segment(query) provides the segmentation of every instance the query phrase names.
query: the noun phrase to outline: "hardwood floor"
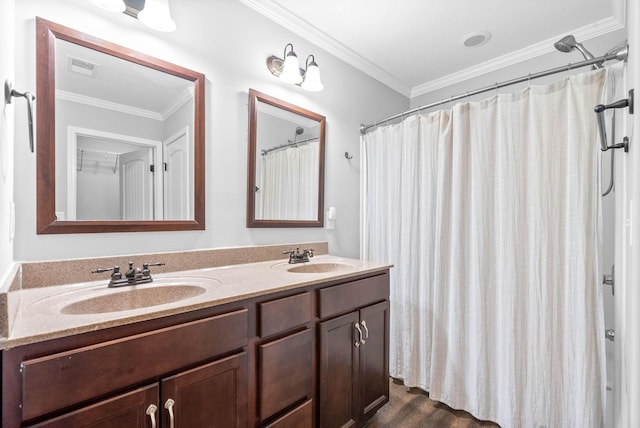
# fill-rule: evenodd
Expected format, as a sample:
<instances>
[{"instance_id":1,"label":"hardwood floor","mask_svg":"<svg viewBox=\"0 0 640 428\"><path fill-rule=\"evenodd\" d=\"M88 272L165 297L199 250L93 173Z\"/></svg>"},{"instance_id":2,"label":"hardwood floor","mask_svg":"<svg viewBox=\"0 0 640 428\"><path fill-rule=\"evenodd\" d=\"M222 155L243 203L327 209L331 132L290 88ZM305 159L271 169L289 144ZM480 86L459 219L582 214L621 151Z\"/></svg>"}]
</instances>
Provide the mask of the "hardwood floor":
<instances>
[{"instance_id":1,"label":"hardwood floor","mask_svg":"<svg viewBox=\"0 0 640 428\"><path fill-rule=\"evenodd\" d=\"M417 388L406 388L401 381L390 380L390 401L366 424L366 428L470 428L483 427L500 428L493 422L477 420L467 412L452 409L444 404L429 399L428 394Z\"/></svg>"}]
</instances>

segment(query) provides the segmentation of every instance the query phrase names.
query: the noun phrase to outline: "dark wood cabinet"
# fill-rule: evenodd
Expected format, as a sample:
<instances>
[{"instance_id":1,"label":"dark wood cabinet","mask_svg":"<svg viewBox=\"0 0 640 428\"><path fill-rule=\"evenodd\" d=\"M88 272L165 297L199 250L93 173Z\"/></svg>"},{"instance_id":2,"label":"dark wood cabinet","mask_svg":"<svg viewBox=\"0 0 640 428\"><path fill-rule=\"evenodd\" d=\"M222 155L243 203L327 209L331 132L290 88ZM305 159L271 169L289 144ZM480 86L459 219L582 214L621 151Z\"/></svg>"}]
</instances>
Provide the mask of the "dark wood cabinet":
<instances>
[{"instance_id":1,"label":"dark wood cabinet","mask_svg":"<svg viewBox=\"0 0 640 428\"><path fill-rule=\"evenodd\" d=\"M319 427L326 428L360 426L388 401L389 393L388 362L389 330L389 302L385 300L375 304L359 308L346 314L319 323ZM350 291L336 289L326 294L330 296L350 295ZM338 299L341 311L346 308L345 299ZM368 295L360 301L369 301L372 295ZM352 298L352 304L356 304L358 298ZM331 305L325 307L330 314Z\"/></svg>"},{"instance_id":2,"label":"dark wood cabinet","mask_svg":"<svg viewBox=\"0 0 640 428\"><path fill-rule=\"evenodd\" d=\"M389 274L385 271L319 283L177 315L2 350L2 428L39 427L53 428L80 427L106 428L127 427L157 428L228 427L308 428L361 427L388 399L388 372Z\"/></svg>"},{"instance_id":3,"label":"dark wood cabinet","mask_svg":"<svg viewBox=\"0 0 640 428\"><path fill-rule=\"evenodd\" d=\"M161 418L163 427L187 428L196 427L209 428L221 427L238 428L247 426L246 412L247 388L247 354L244 352L238 355L231 356L161 380Z\"/></svg>"},{"instance_id":4,"label":"dark wood cabinet","mask_svg":"<svg viewBox=\"0 0 640 428\"><path fill-rule=\"evenodd\" d=\"M108 428L201 427L222 427L237 428L246 426L247 354L243 352L163 379L156 383L71 412L30 426L41 428L64 428L75 427Z\"/></svg>"},{"instance_id":5,"label":"dark wood cabinet","mask_svg":"<svg viewBox=\"0 0 640 428\"><path fill-rule=\"evenodd\" d=\"M360 420L365 420L369 418L383 405L389 401L389 371L388 367L389 331L389 302L386 301L360 309L360 324L366 339L358 348L359 357L358 372L358 386L359 390L358 411Z\"/></svg>"},{"instance_id":6,"label":"dark wood cabinet","mask_svg":"<svg viewBox=\"0 0 640 428\"><path fill-rule=\"evenodd\" d=\"M123 427L138 428L144 428L151 427L151 417L158 418L158 411L159 389L158 384L149 386L125 393L41 423L30 425L31 427L48 428L90 427L95 428L119 428Z\"/></svg>"}]
</instances>

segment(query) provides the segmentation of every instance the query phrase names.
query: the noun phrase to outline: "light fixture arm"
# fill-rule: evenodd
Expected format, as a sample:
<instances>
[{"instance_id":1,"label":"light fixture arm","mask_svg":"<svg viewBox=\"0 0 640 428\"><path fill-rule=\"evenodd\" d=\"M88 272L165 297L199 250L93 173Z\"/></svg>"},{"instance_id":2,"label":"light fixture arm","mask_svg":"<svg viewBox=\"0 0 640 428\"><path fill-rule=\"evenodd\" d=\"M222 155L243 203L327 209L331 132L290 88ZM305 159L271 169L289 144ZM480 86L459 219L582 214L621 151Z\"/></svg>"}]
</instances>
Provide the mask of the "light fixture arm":
<instances>
[{"instance_id":1,"label":"light fixture arm","mask_svg":"<svg viewBox=\"0 0 640 428\"><path fill-rule=\"evenodd\" d=\"M309 66L309 59L311 59L311 63L312 65L315 64L315 58L313 54L311 54L307 57L305 67L305 71L308 70ZM316 65L317 67L317 64Z\"/></svg>"}]
</instances>

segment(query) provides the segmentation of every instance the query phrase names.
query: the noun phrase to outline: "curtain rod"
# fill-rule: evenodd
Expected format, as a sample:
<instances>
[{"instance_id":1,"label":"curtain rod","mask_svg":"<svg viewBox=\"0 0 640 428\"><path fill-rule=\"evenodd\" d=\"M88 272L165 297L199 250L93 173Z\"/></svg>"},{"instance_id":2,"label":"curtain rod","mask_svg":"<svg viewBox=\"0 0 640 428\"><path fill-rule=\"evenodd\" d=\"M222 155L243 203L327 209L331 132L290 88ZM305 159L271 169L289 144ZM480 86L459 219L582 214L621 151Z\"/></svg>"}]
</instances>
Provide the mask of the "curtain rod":
<instances>
[{"instance_id":1,"label":"curtain rod","mask_svg":"<svg viewBox=\"0 0 640 428\"><path fill-rule=\"evenodd\" d=\"M626 61L628 53L628 47L626 44L624 47L614 52L595 58L572 64L572 63L559 67L524 76L506 81L471 91L455 96L412 109L399 114L394 115L382 120L366 125L362 124L359 131L364 135L370 129L392 120L406 116L409 116L422 110L434 107L486 92L492 91L504 87L559 73L615 59Z\"/></svg>"},{"instance_id":2,"label":"curtain rod","mask_svg":"<svg viewBox=\"0 0 640 428\"><path fill-rule=\"evenodd\" d=\"M298 141L291 141L285 144L279 145L268 149L264 149L260 152L263 156L273 151L291 146L296 146L300 144L304 144L320 139L317 137L311 137L304 140Z\"/></svg>"}]
</instances>

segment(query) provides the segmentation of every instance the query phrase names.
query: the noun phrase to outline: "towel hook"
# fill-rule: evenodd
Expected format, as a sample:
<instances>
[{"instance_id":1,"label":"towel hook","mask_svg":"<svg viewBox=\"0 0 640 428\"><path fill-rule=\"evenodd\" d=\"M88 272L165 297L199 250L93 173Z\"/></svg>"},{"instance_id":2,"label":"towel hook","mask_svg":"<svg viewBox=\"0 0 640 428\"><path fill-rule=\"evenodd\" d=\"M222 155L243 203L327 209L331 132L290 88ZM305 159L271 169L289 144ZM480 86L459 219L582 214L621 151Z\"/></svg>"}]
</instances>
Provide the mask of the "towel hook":
<instances>
[{"instance_id":1,"label":"towel hook","mask_svg":"<svg viewBox=\"0 0 640 428\"><path fill-rule=\"evenodd\" d=\"M24 97L27 102L28 121L29 131L29 142L30 150L33 154L34 150L33 125L32 103L35 99L35 96L29 92L25 92L21 93L14 89L12 84L10 80L5 80L4 88L5 94L5 104L12 104L12 97Z\"/></svg>"}]
</instances>

